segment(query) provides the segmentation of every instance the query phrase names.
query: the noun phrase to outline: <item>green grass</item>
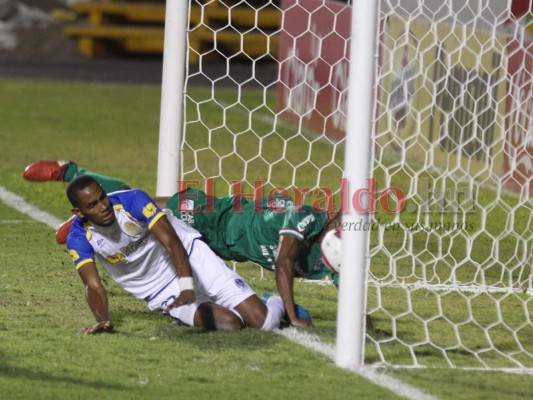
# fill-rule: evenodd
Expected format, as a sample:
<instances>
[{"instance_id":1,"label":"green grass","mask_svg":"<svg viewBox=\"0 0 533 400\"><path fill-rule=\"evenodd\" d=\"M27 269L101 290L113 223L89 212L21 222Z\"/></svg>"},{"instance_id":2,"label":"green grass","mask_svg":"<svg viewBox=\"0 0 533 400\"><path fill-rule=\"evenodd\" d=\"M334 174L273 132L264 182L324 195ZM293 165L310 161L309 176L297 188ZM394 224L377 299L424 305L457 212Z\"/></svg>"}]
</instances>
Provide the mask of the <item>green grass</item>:
<instances>
[{"instance_id":1,"label":"green grass","mask_svg":"<svg viewBox=\"0 0 533 400\"><path fill-rule=\"evenodd\" d=\"M145 304L128 296L111 282L107 282L113 318L117 324L116 334L87 337L77 334L80 328L93 322L85 302L81 285L61 246L51 244L51 230L0 203L1 219L21 222L0 224L2 243L0 260L3 266L0 290L3 295L0 300L0 381L3 399L50 398L175 398L177 392L181 397L234 399L239 398L289 398L289 393L301 393L307 398L348 398L353 395L364 396L365 392L381 391L363 380L336 368L322 356L295 345L277 335L249 329L233 333L205 333L192 329L178 327L168 318L147 312ZM329 388L331 384L338 388L330 397Z\"/></svg>"},{"instance_id":2,"label":"green grass","mask_svg":"<svg viewBox=\"0 0 533 400\"><path fill-rule=\"evenodd\" d=\"M330 360L274 334L251 330L229 333L206 333L174 325L170 319L146 311L145 304L125 294L107 278L112 316L116 322L116 334L91 337L80 336L77 331L92 322L80 281L63 248L54 244L53 230L0 203L0 384L3 398L129 398L171 398L193 396L197 398L289 398L300 399L394 398L393 394L351 373L337 369ZM157 87L60 83L41 81L0 81L0 108L2 159L0 166L0 185L61 219L70 215L62 183L28 183L20 179L24 166L38 159L72 159L93 170L114 175L151 193L155 192L160 91ZM490 366L501 367L510 364L499 355L481 352L489 339L505 352L516 351L515 335L529 352L533 353L531 318L533 303L526 295L435 293L424 289L410 290L370 288L368 304L376 329L370 333L366 351L367 362L379 361L380 355L397 364L412 364L412 350L425 365L440 368L387 370L390 374L441 398L458 399L506 398L528 399L533 388L530 376L504 373L469 371L446 368L446 357L459 366L480 366L473 355L476 351ZM244 111L236 105L221 115L224 107L235 102L234 94L217 91L217 106L207 90L190 89L188 97L205 100L195 109L188 100L188 143L195 149L203 149L194 165L190 148L184 148L186 179L223 174L225 179L266 179L270 162L276 165L270 172L272 184L281 186L294 181L300 186L334 186L341 172L333 166L317 179L317 168L306 168L311 161L319 166L342 158L342 147L304 132L304 139L279 123L276 127L265 118L275 106L273 97L264 102L261 91L247 91ZM335 342L336 288L296 282L296 299L311 311L316 326L313 331L326 343ZM496 206L488 230L493 232L475 240L469 257L485 265L497 237L503 253L513 253L517 238L498 237L510 212ZM399 233L384 235L385 250L373 253L374 273L387 276L391 254L398 255L400 273L407 277L414 267L402 245ZM260 275L256 266L238 265L238 269L258 293L275 290L272 274ZM446 248L444 238L427 232L418 235L413 248L423 260L425 247ZM461 259L466 253L467 239L458 238L459 247L446 249L447 257ZM528 239L528 210L518 206L513 212ZM427 255L425 274L429 270L439 279L450 275ZM391 182L405 188L411 176L397 172ZM244 162L232 153L234 144L249 162L245 171ZM490 192L481 192L479 204L490 204ZM217 181L217 190L228 192L227 181ZM478 211L471 215L478 230L482 219ZM532 368L530 357L518 354L520 361ZM389 170L375 174L379 182L385 182L380 173L391 175ZM414 217L406 212L401 217L405 223ZM372 235L373 247L382 240ZM221 165L213 151L224 157ZM233 143L230 130L239 134ZM426 329L433 344L426 343ZM310 154L305 149L310 144L313 150Z\"/></svg>"}]
</instances>

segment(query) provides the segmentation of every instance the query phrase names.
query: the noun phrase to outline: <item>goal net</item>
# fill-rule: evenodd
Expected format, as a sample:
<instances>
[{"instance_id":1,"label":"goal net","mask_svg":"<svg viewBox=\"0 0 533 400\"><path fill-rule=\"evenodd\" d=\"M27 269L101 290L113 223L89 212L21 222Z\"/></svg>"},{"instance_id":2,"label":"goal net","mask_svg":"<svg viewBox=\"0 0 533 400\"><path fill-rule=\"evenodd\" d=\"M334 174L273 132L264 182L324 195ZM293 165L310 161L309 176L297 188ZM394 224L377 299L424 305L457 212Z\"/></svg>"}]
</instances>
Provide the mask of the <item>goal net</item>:
<instances>
[{"instance_id":1,"label":"goal net","mask_svg":"<svg viewBox=\"0 0 533 400\"><path fill-rule=\"evenodd\" d=\"M448 0L381 0L378 7L371 170L368 180L370 222L348 228L368 231L370 239L366 311L374 326L366 331L365 363L410 367L445 367L533 371L533 204L533 75L533 43L531 39L531 4L514 14L517 2L493 0L462 1ZM217 196L262 189L265 196L273 188L310 188L306 202L324 207L332 195L336 208L340 206L346 132L349 58L358 63L374 62L349 55L351 4L327 0L191 0L188 36L188 64L185 88L185 109L180 178L203 187L208 177Z\"/></svg>"}]
</instances>

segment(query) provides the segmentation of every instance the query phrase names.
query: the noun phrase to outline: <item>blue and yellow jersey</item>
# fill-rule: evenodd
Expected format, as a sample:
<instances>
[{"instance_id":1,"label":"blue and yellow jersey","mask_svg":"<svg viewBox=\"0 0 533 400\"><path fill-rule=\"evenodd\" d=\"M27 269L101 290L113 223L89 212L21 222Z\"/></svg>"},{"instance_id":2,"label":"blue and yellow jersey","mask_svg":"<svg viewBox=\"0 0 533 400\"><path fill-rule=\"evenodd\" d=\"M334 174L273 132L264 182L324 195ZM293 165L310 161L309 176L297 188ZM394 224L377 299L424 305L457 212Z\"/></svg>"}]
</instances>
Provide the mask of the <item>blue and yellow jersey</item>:
<instances>
[{"instance_id":1,"label":"blue and yellow jersey","mask_svg":"<svg viewBox=\"0 0 533 400\"><path fill-rule=\"evenodd\" d=\"M147 232L152 225L164 214L146 193L140 190L131 190L127 191L119 192L109 194L109 199L114 209L116 216L122 212L132 220L124 226L134 235L143 232ZM75 266L79 268L89 261L95 262L95 252L91 244L91 240L93 235L91 231L91 224L84 219L76 217L71 227L67 241L67 247ZM104 243L102 239L99 243ZM117 259L122 258L117 255Z\"/></svg>"},{"instance_id":2,"label":"blue and yellow jersey","mask_svg":"<svg viewBox=\"0 0 533 400\"><path fill-rule=\"evenodd\" d=\"M82 268L85 264L98 260L115 281L125 289L137 297L144 298L150 295L176 276L176 271L166 250L150 231L153 225L166 215L145 192L138 190L128 190L109 194L109 198L114 210L116 220L112 225L107 227L94 225L84 219L76 218L70 230L67 242L68 251L76 268ZM195 238L199 238L200 234L171 215L167 215L187 251Z\"/></svg>"}]
</instances>

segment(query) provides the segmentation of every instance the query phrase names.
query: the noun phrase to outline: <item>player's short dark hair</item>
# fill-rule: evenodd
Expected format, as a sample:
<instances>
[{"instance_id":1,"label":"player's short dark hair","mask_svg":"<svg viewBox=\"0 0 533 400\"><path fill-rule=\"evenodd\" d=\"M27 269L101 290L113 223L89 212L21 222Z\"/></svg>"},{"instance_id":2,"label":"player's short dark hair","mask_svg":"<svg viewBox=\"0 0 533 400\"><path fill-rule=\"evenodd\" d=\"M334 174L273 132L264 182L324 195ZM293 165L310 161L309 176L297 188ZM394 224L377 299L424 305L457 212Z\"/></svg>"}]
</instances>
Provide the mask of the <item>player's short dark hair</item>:
<instances>
[{"instance_id":1,"label":"player's short dark hair","mask_svg":"<svg viewBox=\"0 0 533 400\"><path fill-rule=\"evenodd\" d=\"M67 187L66 193L69 200L73 207L78 207L78 202L79 200L78 193L94 183L99 184L95 179L90 176L85 175L81 175L72 180Z\"/></svg>"}]
</instances>

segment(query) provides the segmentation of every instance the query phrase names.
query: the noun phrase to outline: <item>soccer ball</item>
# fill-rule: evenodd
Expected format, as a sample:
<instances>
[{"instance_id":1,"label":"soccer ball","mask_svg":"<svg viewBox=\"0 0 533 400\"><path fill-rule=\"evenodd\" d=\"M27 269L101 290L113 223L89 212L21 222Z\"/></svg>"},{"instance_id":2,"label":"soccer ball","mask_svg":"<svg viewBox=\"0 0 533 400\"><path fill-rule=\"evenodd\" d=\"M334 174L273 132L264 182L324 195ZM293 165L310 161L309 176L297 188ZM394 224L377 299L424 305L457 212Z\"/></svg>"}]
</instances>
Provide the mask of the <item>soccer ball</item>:
<instances>
[{"instance_id":1,"label":"soccer ball","mask_svg":"<svg viewBox=\"0 0 533 400\"><path fill-rule=\"evenodd\" d=\"M342 247L341 232L338 228L327 232L324 237L321 243L322 259L323 263L333 272L339 273L340 271L342 260Z\"/></svg>"}]
</instances>

